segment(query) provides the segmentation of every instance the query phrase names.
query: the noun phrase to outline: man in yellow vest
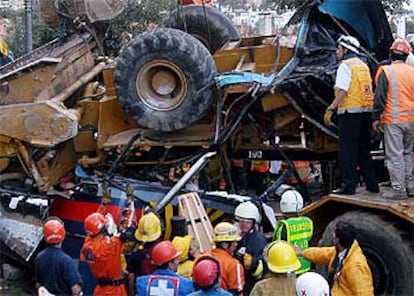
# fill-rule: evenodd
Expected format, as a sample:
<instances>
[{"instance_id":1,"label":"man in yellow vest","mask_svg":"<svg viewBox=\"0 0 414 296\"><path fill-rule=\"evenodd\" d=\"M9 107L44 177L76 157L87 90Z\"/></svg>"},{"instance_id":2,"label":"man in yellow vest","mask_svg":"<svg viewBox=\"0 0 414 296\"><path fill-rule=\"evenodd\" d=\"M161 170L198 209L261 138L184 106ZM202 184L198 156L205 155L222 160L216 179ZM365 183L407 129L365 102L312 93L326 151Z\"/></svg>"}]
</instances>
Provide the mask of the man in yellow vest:
<instances>
[{"instance_id":1,"label":"man in yellow vest","mask_svg":"<svg viewBox=\"0 0 414 296\"><path fill-rule=\"evenodd\" d=\"M356 38L351 36L342 36L338 39L337 58L341 61L337 71L335 86L336 97L327 110L324 117L325 124L330 125L333 111L337 109L338 117L339 139L339 164L341 176L341 186L332 192L336 194L345 194L350 195L354 194L359 181L356 167L359 165L362 174L366 185L366 190L373 193L379 193L379 187L372 166L372 160L370 154L370 134L371 114L373 106L373 100L372 81L368 66L358 57L360 44Z\"/></svg>"},{"instance_id":2,"label":"man in yellow vest","mask_svg":"<svg viewBox=\"0 0 414 296\"><path fill-rule=\"evenodd\" d=\"M407 57L411 50L409 43L403 39L396 39L390 48L390 55L391 65L382 67L382 72L379 76L378 83L375 94L375 102L372 127L377 132L380 121L384 128L384 140L386 160L386 164L390 177L392 191L383 193L383 198L396 199L405 199L409 196L414 196L414 177L412 173L413 167L411 156L414 145L414 102L413 98L414 90L414 69L405 63Z\"/></svg>"},{"instance_id":3,"label":"man in yellow vest","mask_svg":"<svg viewBox=\"0 0 414 296\"><path fill-rule=\"evenodd\" d=\"M288 188L281 194L280 207L280 211L288 218L281 220L279 220L276 227L274 235L274 240L284 240L293 245L297 246L302 250L309 248L309 242L313 235L313 223L311 219L307 217L297 217L298 212L303 208L303 199L300 193L292 188ZM300 255L298 258L301 264L300 268L296 270L296 274L301 274L310 270L310 262L306 260Z\"/></svg>"}]
</instances>

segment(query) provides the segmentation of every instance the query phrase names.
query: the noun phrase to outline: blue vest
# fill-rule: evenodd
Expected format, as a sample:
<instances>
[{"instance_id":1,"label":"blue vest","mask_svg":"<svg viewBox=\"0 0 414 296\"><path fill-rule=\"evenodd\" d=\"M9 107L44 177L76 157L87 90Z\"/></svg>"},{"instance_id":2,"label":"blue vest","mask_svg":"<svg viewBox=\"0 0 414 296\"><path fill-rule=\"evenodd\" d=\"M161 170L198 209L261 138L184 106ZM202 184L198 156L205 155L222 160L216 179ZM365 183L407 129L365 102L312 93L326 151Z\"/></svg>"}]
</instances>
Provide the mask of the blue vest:
<instances>
[{"instance_id":1,"label":"blue vest","mask_svg":"<svg viewBox=\"0 0 414 296\"><path fill-rule=\"evenodd\" d=\"M138 295L159 296L185 296L195 291L194 288L193 282L180 276L171 270L159 269L152 274L138 277L136 283L136 290Z\"/></svg>"}]
</instances>

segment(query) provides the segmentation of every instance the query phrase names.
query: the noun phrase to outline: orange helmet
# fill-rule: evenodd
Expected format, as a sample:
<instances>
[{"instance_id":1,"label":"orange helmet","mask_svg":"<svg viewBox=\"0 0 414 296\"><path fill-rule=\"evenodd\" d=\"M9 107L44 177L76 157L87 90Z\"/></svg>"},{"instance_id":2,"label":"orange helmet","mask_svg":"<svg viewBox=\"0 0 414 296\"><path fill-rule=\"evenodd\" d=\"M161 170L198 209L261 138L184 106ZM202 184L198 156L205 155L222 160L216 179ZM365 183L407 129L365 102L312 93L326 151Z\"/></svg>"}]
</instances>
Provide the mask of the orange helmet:
<instances>
[{"instance_id":1,"label":"orange helmet","mask_svg":"<svg viewBox=\"0 0 414 296\"><path fill-rule=\"evenodd\" d=\"M181 252L176 250L171 242L167 240L168 241L162 241L155 245L152 250L151 252L151 256L153 264L159 266L171 261L176 258L181 254Z\"/></svg>"},{"instance_id":2,"label":"orange helmet","mask_svg":"<svg viewBox=\"0 0 414 296\"><path fill-rule=\"evenodd\" d=\"M410 45L407 40L401 38L397 38L393 43L390 48L390 52L391 51L402 54L407 55L410 53L411 49Z\"/></svg>"},{"instance_id":3,"label":"orange helmet","mask_svg":"<svg viewBox=\"0 0 414 296\"><path fill-rule=\"evenodd\" d=\"M64 225L61 219L57 217L50 217L44 224L43 228L44 238L47 243L52 244L57 244L63 241L65 237L66 233L64 226Z\"/></svg>"},{"instance_id":4,"label":"orange helmet","mask_svg":"<svg viewBox=\"0 0 414 296\"><path fill-rule=\"evenodd\" d=\"M92 235L96 235L102 230L105 225L106 221L106 218L100 213L93 213L88 216L87 217L84 222L84 227L87 234Z\"/></svg>"}]
</instances>

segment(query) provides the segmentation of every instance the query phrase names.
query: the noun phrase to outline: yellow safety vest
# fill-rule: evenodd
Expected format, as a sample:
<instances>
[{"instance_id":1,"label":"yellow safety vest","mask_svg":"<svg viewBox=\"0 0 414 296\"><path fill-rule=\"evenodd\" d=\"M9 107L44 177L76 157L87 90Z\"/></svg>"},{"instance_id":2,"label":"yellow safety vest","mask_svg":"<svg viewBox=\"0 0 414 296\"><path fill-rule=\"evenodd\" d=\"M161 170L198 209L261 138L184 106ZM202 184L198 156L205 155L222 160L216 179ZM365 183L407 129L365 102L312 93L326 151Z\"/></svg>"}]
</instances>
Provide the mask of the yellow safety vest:
<instances>
[{"instance_id":1,"label":"yellow safety vest","mask_svg":"<svg viewBox=\"0 0 414 296\"><path fill-rule=\"evenodd\" d=\"M342 114L346 112L351 113L355 113L368 112L372 111L373 107L373 101L372 78L371 78L368 66L356 57L348 59L341 62L344 63L350 68L352 77L350 85L346 96L338 106L338 114Z\"/></svg>"}]
</instances>

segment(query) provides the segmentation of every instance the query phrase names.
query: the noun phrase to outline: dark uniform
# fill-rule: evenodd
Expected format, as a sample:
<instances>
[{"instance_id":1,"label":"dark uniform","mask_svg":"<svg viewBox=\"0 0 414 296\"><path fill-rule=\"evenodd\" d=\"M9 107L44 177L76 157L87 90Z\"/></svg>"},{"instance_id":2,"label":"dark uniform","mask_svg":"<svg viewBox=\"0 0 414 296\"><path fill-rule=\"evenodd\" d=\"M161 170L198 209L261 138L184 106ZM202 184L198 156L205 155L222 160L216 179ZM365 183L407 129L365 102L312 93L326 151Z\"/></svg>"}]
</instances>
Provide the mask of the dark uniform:
<instances>
[{"instance_id":1,"label":"dark uniform","mask_svg":"<svg viewBox=\"0 0 414 296\"><path fill-rule=\"evenodd\" d=\"M82 283L81 275L78 271L75 261L60 248L48 247L37 255L35 259L35 281L43 286L51 293L58 295L72 295L71 287L77 284L81 285Z\"/></svg>"},{"instance_id":2,"label":"dark uniform","mask_svg":"<svg viewBox=\"0 0 414 296\"><path fill-rule=\"evenodd\" d=\"M265 247L267 243L265 237L255 227L247 233L239 242L235 254L237 258L239 254L249 253L253 258L253 262L251 267L249 271L245 270L245 286L244 291L247 296L253 287L258 276L255 273L260 263L264 266L262 267L266 269L266 265L263 259L262 254Z\"/></svg>"}]
</instances>

